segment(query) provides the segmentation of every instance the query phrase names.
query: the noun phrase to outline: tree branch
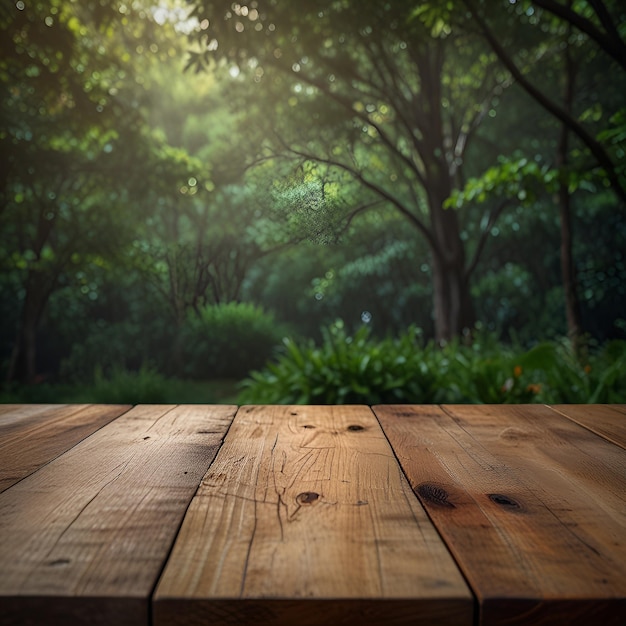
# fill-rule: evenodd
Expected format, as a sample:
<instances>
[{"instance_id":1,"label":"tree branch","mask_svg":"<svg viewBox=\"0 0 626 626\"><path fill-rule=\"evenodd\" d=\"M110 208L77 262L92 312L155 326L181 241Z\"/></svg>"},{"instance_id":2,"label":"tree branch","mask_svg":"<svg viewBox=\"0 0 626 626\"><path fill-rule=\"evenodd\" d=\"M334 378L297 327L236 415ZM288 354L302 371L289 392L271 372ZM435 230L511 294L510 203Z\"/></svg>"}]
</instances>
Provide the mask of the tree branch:
<instances>
[{"instance_id":1,"label":"tree branch","mask_svg":"<svg viewBox=\"0 0 626 626\"><path fill-rule=\"evenodd\" d=\"M626 70L626 47L621 39L603 2L596 0L590 2L607 33L604 33L590 20L581 15L569 7L552 0L531 0L534 4L571 24L594 40L603 50Z\"/></svg>"},{"instance_id":2,"label":"tree branch","mask_svg":"<svg viewBox=\"0 0 626 626\"><path fill-rule=\"evenodd\" d=\"M318 89L327 97L334 101L350 113L375 129L385 146L409 168L415 175L420 184L425 185L425 181L421 173L412 159L401 151L398 148L385 130L380 125L373 121L365 111L358 111L354 109L353 103L350 99L339 94L331 90L325 82L301 72L301 77L304 82ZM278 64L274 64L283 71L291 71ZM331 68L333 64L329 64Z\"/></svg>"},{"instance_id":3,"label":"tree branch","mask_svg":"<svg viewBox=\"0 0 626 626\"><path fill-rule=\"evenodd\" d=\"M507 198L491 211L487 224L480 236L476 250L475 250L471 261L465 271L465 276L468 280L476 267L479 261L485 246L491 230L506 207L513 204L513 200L508 198Z\"/></svg>"},{"instance_id":4,"label":"tree branch","mask_svg":"<svg viewBox=\"0 0 626 626\"><path fill-rule=\"evenodd\" d=\"M433 249L438 250L438 246L431 232L424 222L423 222L403 205L399 200L385 189L364 177L362 173L350 166L342 162L301 151L291 147L276 133L275 133L279 141L283 146L286 151L304 158L338 168L345 171L358 181L365 187L383 199L391 204L421 232L427 240Z\"/></svg>"},{"instance_id":5,"label":"tree branch","mask_svg":"<svg viewBox=\"0 0 626 626\"><path fill-rule=\"evenodd\" d=\"M487 41L503 64L522 88L545 109L571 130L589 149L596 159L600 166L604 168L615 192L623 203L626 203L626 190L622 185L616 172L615 166L602 145L586 131L580 123L528 81L514 62L498 41L491 30L476 10L472 0L462 0L471 12L479 25Z\"/></svg>"}]
</instances>

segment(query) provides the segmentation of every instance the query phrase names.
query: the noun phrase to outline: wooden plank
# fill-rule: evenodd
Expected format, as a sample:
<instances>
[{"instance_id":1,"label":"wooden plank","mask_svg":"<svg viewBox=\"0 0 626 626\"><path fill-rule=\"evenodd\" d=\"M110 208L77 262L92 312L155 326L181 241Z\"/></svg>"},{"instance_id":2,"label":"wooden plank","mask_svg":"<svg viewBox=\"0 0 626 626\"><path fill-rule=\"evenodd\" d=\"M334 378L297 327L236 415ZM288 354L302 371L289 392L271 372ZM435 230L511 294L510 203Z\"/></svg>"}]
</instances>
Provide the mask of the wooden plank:
<instances>
[{"instance_id":1,"label":"wooden plank","mask_svg":"<svg viewBox=\"0 0 626 626\"><path fill-rule=\"evenodd\" d=\"M480 623L485 626L534 624L575 625L599 624L621 626L626 623L626 459L625 451L543 406L379 406L373 408L414 489L465 574L480 603Z\"/></svg>"},{"instance_id":2,"label":"wooden plank","mask_svg":"<svg viewBox=\"0 0 626 626\"><path fill-rule=\"evenodd\" d=\"M0 418L0 493L23 478L29 475L129 409L131 405L4 405Z\"/></svg>"},{"instance_id":3,"label":"wooden plank","mask_svg":"<svg viewBox=\"0 0 626 626\"><path fill-rule=\"evenodd\" d=\"M156 626L235 623L282 624L354 623L359 624L471 624L473 616L473 598L449 554L406 481L372 411L366 407L288 407L241 407L218 455L191 504L172 553L155 592L153 615Z\"/></svg>"},{"instance_id":4,"label":"wooden plank","mask_svg":"<svg viewBox=\"0 0 626 626\"><path fill-rule=\"evenodd\" d=\"M0 425L5 417L13 415L18 417L23 417L38 412L44 412L49 409L60 405L42 404L0 404Z\"/></svg>"},{"instance_id":5,"label":"wooden plank","mask_svg":"<svg viewBox=\"0 0 626 626\"><path fill-rule=\"evenodd\" d=\"M138 406L98 431L55 460L0 495L0 624L124 625L147 624L149 616L149 597L168 554L187 507L202 477L211 463L236 410L227 406Z\"/></svg>"},{"instance_id":6,"label":"wooden plank","mask_svg":"<svg viewBox=\"0 0 626 626\"><path fill-rule=\"evenodd\" d=\"M73 405L66 404L0 404L0 426L5 426L36 415L42 415L48 412L56 410L63 410ZM87 406L85 405L75 405L78 406Z\"/></svg>"},{"instance_id":7,"label":"wooden plank","mask_svg":"<svg viewBox=\"0 0 626 626\"><path fill-rule=\"evenodd\" d=\"M610 441L626 449L626 415L618 409L618 405L551 405L552 409Z\"/></svg>"}]
</instances>

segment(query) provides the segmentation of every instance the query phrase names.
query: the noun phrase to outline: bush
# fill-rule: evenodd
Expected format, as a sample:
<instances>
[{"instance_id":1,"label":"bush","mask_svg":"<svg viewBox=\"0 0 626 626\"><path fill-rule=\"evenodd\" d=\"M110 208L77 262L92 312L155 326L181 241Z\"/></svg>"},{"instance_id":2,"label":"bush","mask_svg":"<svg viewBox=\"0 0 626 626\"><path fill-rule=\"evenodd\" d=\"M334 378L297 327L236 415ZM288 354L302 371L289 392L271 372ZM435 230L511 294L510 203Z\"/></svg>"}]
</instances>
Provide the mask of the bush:
<instances>
[{"instance_id":1,"label":"bush","mask_svg":"<svg viewBox=\"0 0 626 626\"><path fill-rule=\"evenodd\" d=\"M197 379L230 378L243 378L252 370L260 367L270 358L286 332L284 328L277 324L273 316L257 306L245 303L230 303L228 304L207 306L198 313L190 315L183 330L183 349L185 360L183 372L186 377Z\"/></svg>"},{"instance_id":2,"label":"bush","mask_svg":"<svg viewBox=\"0 0 626 626\"><path fill-rule=\"evenodd\" d=\"M624 403L626 399L626 341L614 340L594 349L593 345L586 347L580 354L576 355L567 341L540 344L521 357L520 365L533 372L538 390L537 400L548 403Z\"/></svg>"},{"instance_id":3,"label":"bush","mask_svg":"<svg viewBox=\"0 0 626 626\"><path fill-rule=\"evenodd\" d=\"M170 332L154 322L151 326L144 323L126 321L93 328L84 340L75 342L68 357L62 360L60 370L60 379L65 382L92 384L96 372L100 372L100 376L112 376L115 371L135 371L148 364L164 371L170 360L175 339Z\"/></svg>"},{"instance_id":4,"label":"bush","mask_svg":"<svg viewBox=\"0 0 626 626\"><path fill-rule=\"evenodd\" d=\"M138 371L134 372L121 369L114 369L110 376L106 377L100 371L96 371L94 384L85 393L86 397L85 401L97 403L110 403L114 404L123 403L135 404L148 403L167 403L169 399L169 381L164 376L149 368L143 367Z\"/></svg>"},{"instance_id":5,"label":"bush","mask_svg":"<svg viewBox=\"0 0 626 626\"><path fill-rule=\"evenodd\" d=\"M347 335L342 322L322 330L323 340L319 347L309 340L300 344L291 339L285 339L283 353L261 371L255 371L242 385L239 403L279 404L412 403L422 404L437 403L620 403L626 400L626 342L613 342L594 352L590 351L581 362L566 342L546 342L527 351L516 345L505 346L497 341L494 335L478 333L469 346L458 339L440 348L432 342L424 344L420 330L412 327L396 339L373 340L367 327L360 328L352 337Z\"/></svg>"},{"instance_id":6,"label":"bush","mask_svg":"<svg viewBox=\"0 0 626 626\"><path fill-rule=\"evenodd\" d=\"M253 372L250 379L244 382L240 403L292 403L299 404L392 403L406 402L410 397L426 403L445 401L447 391L441 387L437 367L439 358L432 346L421 347L421 332L413 326L398 339L373 340L368 328L363 326L352 337L346 334L342 321L322 330L323 342L319 348L309 341L299 345L291 339L284 339L284 353L262 371Z\"/></svg>"}]
</instances>

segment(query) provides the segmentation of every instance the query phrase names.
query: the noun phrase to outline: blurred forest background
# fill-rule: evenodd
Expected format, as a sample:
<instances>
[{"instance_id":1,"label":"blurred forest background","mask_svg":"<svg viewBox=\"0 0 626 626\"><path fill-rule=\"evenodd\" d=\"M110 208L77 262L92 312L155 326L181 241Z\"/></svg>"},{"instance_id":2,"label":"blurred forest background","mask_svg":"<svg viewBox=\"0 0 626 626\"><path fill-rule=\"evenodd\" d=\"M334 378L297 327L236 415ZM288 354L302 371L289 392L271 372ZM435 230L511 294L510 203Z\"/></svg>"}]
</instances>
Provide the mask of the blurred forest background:
<instances>
[{"instance_id":1,"label":"blurred forest background","mask_svg":"<svg viewBox=\"0 0 626 626\"><path fill-rule=\"evenodd\" d=\"M619 0L388 0L252 0L248 2L151 0L9 0L0 7L0 370L3 401L189 402L626 402L626 6Z\"/></svg>"}]
</instances>

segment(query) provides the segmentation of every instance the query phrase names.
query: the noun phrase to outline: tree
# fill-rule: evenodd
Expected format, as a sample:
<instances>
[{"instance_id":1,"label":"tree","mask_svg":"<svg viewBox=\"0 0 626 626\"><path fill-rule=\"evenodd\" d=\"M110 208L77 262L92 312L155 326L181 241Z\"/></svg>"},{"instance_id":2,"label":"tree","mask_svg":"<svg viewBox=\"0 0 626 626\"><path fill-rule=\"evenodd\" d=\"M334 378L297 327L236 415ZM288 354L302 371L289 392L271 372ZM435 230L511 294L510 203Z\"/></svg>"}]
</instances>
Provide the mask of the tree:
<instances>
[{"instance_id":1,"label":"tree","mask_svg":"<svg viewBox=\"0 0 626 626\"><path fill-rule=\"evenodd\" d=\"M0 216L0 259L3 271L12 274L20 309L7 374L9 380L32 382L37 374L37 331L51 295L80 270L115 259L132 239L134 223L141 218L147 178L160 159L167 163L169 156L159 151L162 143L146 130L141 105L144 89L138 67L155 61L153 57L140 55L137 41L157 41L158 26L138 3L132 11L126 4L112 0L88 7L69 0L50 2L17 2L2 9L0 26L2 53L0 64L0 145L3 201ZM136 74L132 74L131 59L135 59ZM163 180L171 169L163 166Z\"/></svg>"},{"instance_id":2,"label":"tree","mask_svg":"<svg viewBox=\"0 0 626 626\"><path fill-rule=\"evenodd\" d=\"M483 35L503 65L509 71L516 82L544 109L580 140L603 170L612 188L623 206L626 201L626 179L619 156L623 151L623 147L618 146L616 141L608 143L594 136L594 132L578 119L576 115L567 110L567 105L562 106L527 76L528 65L524 68L520 67L513 54L507 51L506 45L495 33L485 16L488 11L483 2L472 0L463 0ZM625 45L615 24L623 23L625 16L619 14L620 9L615 7L613 13L621 17L611 17L611 12L602 0L578 3L585 6L576 11L571 3L564 5L555 2L545 1L532 3L546 8L551 14L556 15L563 20L562 24L579 28L584 37L599 44L601 50L609 54L608 62L618 63L618 76L621 72L623 78ZM508 4L517 5L518 14L533 15L535 10L527 8L527 2L517 1ZM584 16L585 9L589 12L589 5L602 27L596 26L592 17ZM515 51L525 50L525 46L515 46ZM615 139L616 134L607 134L606 138ZM542 20L535 18L531 24L537 24ZM591 54L592 58L596 56L596 50L592 49ZM624 108L622 100L621 109L621 117L623 117Z\"/></svg>"},{"instance_id":3,"label":"tree","mask_svg":"<svg viewBox=\"0 0 626 626\"><path fill-rule=\"evenodd\" d=\"M229 65L232 76L245 74L258 83L256 98L245 106L262 106L273 144L265 156L291 155L303 166L310 161L325 167L339 185L348 177L362 188L364 205L380 200L393 207L428 241L433 271L434 316L437 338L444 341L473 325L474 317L469 285L474 259L468 259L458 213L443 206L455 187L461 186L470 139L492 107L491 100L507 86L496 70L492 58L463 30L463 15L456 15L450 2L442 9L420 4L413 12L402 3L356 2L325 2L310 0L299 4L296 12L287 3L257 2L249 6L222 1L194 2L192 15L198 20L197 49L192 52L191 65L201 70L213 61Z\"/></svg>"},{"instance_id":4,"label":"tree","mask_svg":"<svg viewBox=\"0 0 626 626\"><path fill-rule=\"evenodd\" d=\"M595 15L592 17L583 13L579 8L575 8L571 1L564 4L551 0L532 0L533 4L540 7L558 17L571 26L576 28L593 40L598 46L626 71L626 45L620 33L619 25L613 17L618 7L611 7L601 0L593 0L587 3Z\"/></svg>"},{"instance_id":5,"label":"tree","mask_svg":"<svg viewBox=\"0 0 626 626\"><path fill-rule=\"evenodd\" d=\"M572 211L571 195L568 182L563 175L558 186L557 201L559 212L561 235L560 258L565 300L565 306L568 334L577 351L583 330L582 325L580 305L577 290L577 283L575 267L573 256ZM576 75L576 68L568 40L572 30L568 28L566 32L563 65L563 107L566 114L571 116L573 112L573 105ZM562 121L560 132L555 164L558 169L565 171L569 163L569 139L570 131L567 124ZM568 7L571 8L571 0Z\"/></svg>"},{"instance_id":6,"label":"tree","mask_svg":"<svg viewBox=\"0 0 626 626\"><path fill-rule=\"evenodd\" d=\"M482 34L515 80L535 101L558 122L559 129L554 166L560 172L554 197L559 211L561 231L561 266L568 334L576 347L583 332L573 251L572 218L572 195L589 176L590 162L584 151L581 159L579 145L584 148L602 169L599 174L605 177L623 208L626 197L626 180L621 163L623 152L623 128L615 130L610 127L624 118L623 98L619 97L612 107L605 90L602 100L597 99L597 86L587 87L587 93L592 92L596 98L595 103L585 95L585 87L578 87L585 75L593 77L593 83L597 83L596 76L616 76L618 83L624 83L626 64L626 46L620 34L619 25L625 17L616 5L599 0L587 3L570 0L564 3L547 0L517 1L509 4L508 12L517 28L516 36L502 35L503 28L494 26L484 3L473 0L464 0L465 5L470 9ZM542 36L535 53L528 54L529 48L525 42L536 39L532 32L541 29ZM561 90L561 94L550 92L549 86L541 81L547 74ZM602 133L598 121L609 128ZM556 70L548 65L555 62L560 69ZM537 67L543 67L541 75L537 76ZM575 149L579 154L575 161L572 157ZM608 62L610 71L603 68ZM572 137L578 145L572 146Z\"/></svg>"}]
</instances>

